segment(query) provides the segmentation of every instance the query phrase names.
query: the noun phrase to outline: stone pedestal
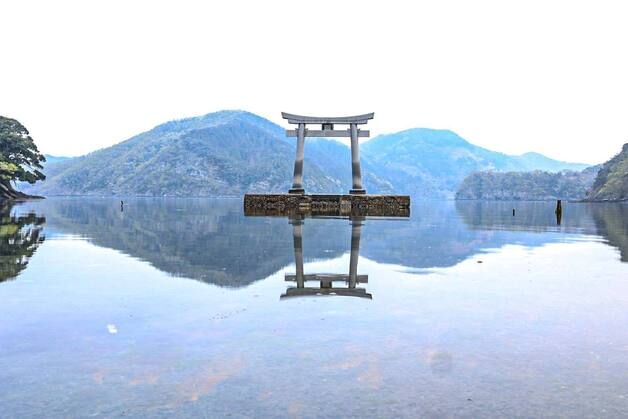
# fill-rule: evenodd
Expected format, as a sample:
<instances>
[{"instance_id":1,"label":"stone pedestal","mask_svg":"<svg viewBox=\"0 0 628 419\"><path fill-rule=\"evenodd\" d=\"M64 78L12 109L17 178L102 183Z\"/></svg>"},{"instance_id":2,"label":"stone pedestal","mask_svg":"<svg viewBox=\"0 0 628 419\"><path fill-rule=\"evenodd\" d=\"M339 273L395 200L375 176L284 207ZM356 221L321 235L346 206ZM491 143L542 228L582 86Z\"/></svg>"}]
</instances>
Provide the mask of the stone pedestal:
<instances>
[{"instance_id":1,"label":"stone pedestal","mask_svg":"<svg viewBox=\"0 0 628 419\"><path fill-rule=\"evenodd\" d=\"M375 216L406 217L410 216L410 197L405 195L371 195L363 194L329 195L283 194L247 194L244 198L244 211L246 216L288 216L293 215L322 216Z\"/></svg>"}]
</instances>

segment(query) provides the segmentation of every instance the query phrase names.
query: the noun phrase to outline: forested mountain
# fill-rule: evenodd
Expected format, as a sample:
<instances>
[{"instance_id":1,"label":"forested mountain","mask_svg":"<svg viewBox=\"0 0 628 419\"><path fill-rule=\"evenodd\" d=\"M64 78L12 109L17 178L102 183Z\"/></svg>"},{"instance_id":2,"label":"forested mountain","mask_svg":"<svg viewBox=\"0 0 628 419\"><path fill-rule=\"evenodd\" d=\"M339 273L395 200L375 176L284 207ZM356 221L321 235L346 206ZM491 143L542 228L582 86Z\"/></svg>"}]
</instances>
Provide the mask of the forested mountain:
<instances>
[{"instance_id":1,"label":"forested mountain","mask_svg":"<svg viewBox=\"0 0 628 419\"><path fill-rule=\"evenodd\" d=\"M587 199L595 201L606 200L615 201L624 200L628 200L628 143L623 145L622 151L610 160L603 164L599 172Z\"/></svg>"},{"instance_id":2,"label":"forested mountain","mask_svg":"<svg viewBox=\"0 0 628 419\"><path fill-rule=\"evenodd\" d=\"M110 195L191 196L236 195L252 191L285 191L291 186L294 157L294 139L286 138L283 128L255 115L240 111L223 111L199 117L165 123L114 146L79 157L48 165L46 172L48 180L30 190L47 195ZM348 148L333 140L307 140L304 182L306 189L315 192L339 192L345 189L350 178L350 156ZM385 191L389 185L377 178L365 161L366 180L374 191Z\"/></svg>"},{"instance_id":3,"label":"forested mountain","mask_svg":"<svg viewBox=\"0 0 628 419\"><path fill-rule=\"evenodd\" d=\"M45 168L47 180L30 188L28 192L46 195L117 195L196 196L237 195L247 192L286 192L291 186L296 140L285 136L284 128L256 115L242 111L222 111L203 116L168 122L113 146L80 157L48 163ZM380 136L362 144L362 170L366 189L371 193L402 193L430 197L451 197L464 177L475 171L491 169L497 170L560 169L579 168L584 165L560 162L532 153L520 156L511 156L474 146L450 131L422 129L414 129L394 134ZM347 193L351 186L350 148L334 140L307 138L305 146L304 185L307 192Z\"/></svg>"},{"instance_id":4,"label":"forested mountain","mask_svg":"<svg viewBox=\"0 0 628 419\"><path fill-rule=\"evenodd\" d=\"M462 182L456 193L456 199L480 199L496 201L543 201L559 199L574 200L584 199L592 185L600 166L593 166L578 172L570 170L554 173L537 170L530 172L475 172L466 177Z\"/></svg>"},{"instance_id":5,"label":"forested mountain","mask_svg":"<svg viewBox=\"0 0 628 419\"><path fill-rule=\"evenodd\" d=\"M456 199L493 200L554 200L558 199L573 200L580 200L585 198L596 176L599 166L594 166L581 171L565 171L553 173L543 171L521 172L475 172L464 179L456 194Z\"/></svg>"},{"instance_id":6,"label":"forested mountain","mask_svg":"<svg viewBox=\"0 0 628 419\"><path fill-rule=\"evenodd\" d=\"M451 131L417 128L391 134L379 136L363 145L363 154L379 166L384 167L388 172L387 174L395 186L402 185L405 192L415 195L437 196L442 195L448 196L457 189L463 179L472 172L488 170L498 171L543 170L553 171L569 169L580 170L587 166L583 164L560 162L536 153L528 153L518 156L513 156L493 151L473 145Z\"/></svg>"}]
</instances>

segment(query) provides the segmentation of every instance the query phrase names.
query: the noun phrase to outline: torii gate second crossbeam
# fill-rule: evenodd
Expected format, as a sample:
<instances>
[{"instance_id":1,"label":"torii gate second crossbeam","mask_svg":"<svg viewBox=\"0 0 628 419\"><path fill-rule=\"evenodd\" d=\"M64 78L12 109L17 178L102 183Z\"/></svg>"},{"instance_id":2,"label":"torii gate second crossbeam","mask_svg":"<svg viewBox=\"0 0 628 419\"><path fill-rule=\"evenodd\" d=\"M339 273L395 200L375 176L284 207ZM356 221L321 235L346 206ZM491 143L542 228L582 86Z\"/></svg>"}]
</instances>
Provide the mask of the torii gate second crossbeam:
<instances>
[{"instance_id":1,"label":"torii gate second crossbeam","mask_svg":"<svg viewBox=\"0 0 628 419\"><path fill-rule=\"evenodd\" d=\"M297 145L292 189L288 190L290 194L305 194L302 181L303 173L304 149L304 143L305 137L351 137L352 176L352 185L351 194L365 194L367 190L363 189L360 164L358 137L369 137L369 130L361 130L356 126L365 124L374 117L374 113L354 116L342 117L316 117L296 115L282 112L282 117L292 124L298 125L297 130L287 130L286 133L288 137L297 137ZM307 130L306 124L321 124L321 130ZM349 129L343 130L335 130L334 125L349 125Z\"/></svg>"}]
</instances>

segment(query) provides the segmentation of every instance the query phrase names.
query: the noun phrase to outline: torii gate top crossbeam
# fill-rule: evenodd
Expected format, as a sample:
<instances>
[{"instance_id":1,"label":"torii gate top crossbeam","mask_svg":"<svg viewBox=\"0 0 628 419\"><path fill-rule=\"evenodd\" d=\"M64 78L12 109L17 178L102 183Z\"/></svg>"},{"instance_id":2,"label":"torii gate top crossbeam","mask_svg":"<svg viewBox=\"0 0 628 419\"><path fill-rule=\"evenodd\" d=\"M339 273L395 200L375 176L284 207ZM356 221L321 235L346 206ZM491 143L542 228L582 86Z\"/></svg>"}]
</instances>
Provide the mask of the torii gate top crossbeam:
<instances>
[{"instance_id":1,"label":"torii gate top crossbeam","mask_svg":"<svg viewBox=\"0 0 628 419\"><path fill-rule=\"evenodd\" d=\"M369 120L374 118L374 113L353 116L337 117L319 117L295 115L284 112L282 112L282 118L287 119L290 124L298 124L302 123L307 124L366 124Z\"/></svg>"}]
</instances>

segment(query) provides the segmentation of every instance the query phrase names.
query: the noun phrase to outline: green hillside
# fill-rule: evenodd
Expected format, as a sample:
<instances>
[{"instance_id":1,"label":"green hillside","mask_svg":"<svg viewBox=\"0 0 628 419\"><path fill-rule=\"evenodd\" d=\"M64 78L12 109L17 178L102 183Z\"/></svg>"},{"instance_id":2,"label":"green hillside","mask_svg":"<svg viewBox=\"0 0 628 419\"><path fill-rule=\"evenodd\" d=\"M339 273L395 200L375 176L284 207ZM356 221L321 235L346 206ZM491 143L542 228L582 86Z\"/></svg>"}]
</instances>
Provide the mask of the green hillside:
<instances>
[{"instance_id":1,"label":"green hillside","mask_svg":"<svg viewBox=\"0 0 628 419\"><path fill-rule=\"evenodd\" d=\"M286 190L290 185L294 151L291 143L282 136L279 127L263 119L245 112L219 112L201 117L169 122L114 146L49 166L47 172L49 180L34 188L44 194L55 195L104 195L117 194L121 195L182 196L225 195L239 194L246 191ZM317 164L309 164L308 169L307 187L314 190L336 189L336 180L325 176Z\"/></svg>"},{"instance_id":2,"label":"green hillside","mask_svg":"<svg viewBox=\"0 0 628 419\"><path fill-rule=\"evenodd\" d=\"M573 171L565 171L553 173L543 171L523 172L474 172L463 180L456 194L456 199L461 200L467 199L480 200L554 200L558 199L571 200L579 200L584 199L594 180L599 166L595 166L579 172Z\"/></svg>"},{"instance_id":3,"label":"green hillside","mask_svg":"<svg viewBox=\"0 0 628 419\"><path fill-rule=\"evenodd\" d=\"M623 145L622 151L603 165L599 172L587 199L594 201L615 201L628 200L628 143Z\"/></svg>"}]
</instances>

